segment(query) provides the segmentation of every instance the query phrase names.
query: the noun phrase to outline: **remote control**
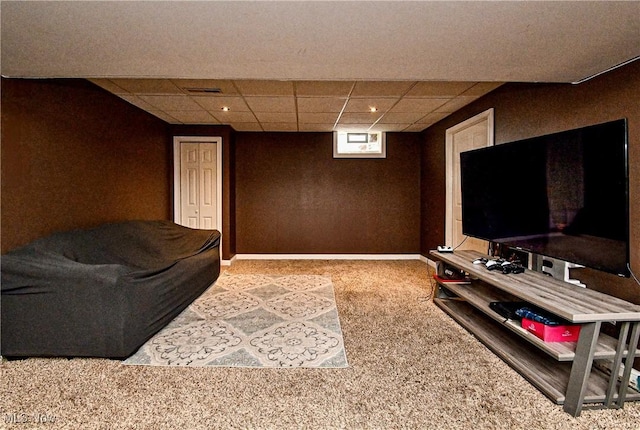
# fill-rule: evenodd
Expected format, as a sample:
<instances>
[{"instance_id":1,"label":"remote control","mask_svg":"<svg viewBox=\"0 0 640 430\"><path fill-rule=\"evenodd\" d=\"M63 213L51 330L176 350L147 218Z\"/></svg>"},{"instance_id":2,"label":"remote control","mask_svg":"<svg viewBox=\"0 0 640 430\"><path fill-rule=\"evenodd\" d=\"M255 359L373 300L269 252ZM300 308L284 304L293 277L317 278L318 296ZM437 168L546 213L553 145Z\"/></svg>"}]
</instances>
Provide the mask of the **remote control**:
<instances>
[{"instance_id":1,"label":"remote control","mask_svg":"<svg viewBox=\"0 0 640 430\"><path fill-rule=\"evenodd\" d=\"M490 260L485 264L488 270L496 270L501 268L501 262L497 260Z\"/></svg>"}]
</instances>

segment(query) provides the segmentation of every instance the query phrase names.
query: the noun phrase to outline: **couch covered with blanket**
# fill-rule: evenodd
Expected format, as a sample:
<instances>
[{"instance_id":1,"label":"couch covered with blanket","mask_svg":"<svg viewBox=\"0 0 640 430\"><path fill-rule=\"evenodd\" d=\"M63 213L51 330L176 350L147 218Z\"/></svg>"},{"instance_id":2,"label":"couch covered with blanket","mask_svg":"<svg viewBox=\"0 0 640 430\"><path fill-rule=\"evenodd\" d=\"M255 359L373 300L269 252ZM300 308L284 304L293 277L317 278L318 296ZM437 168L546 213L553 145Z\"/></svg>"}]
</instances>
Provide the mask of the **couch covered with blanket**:
<instances>
[{"instance_id":1,"label":"couch covered with blanket","mask_svg":"<svg viewBox=\"0 0 640 430\"><path fill-rule=\"evenodd\" d=\"M132 354L146 341L167 324L215 281L220 273L220 233L215 230L195 230L168 221L129 221L104 225L91 229L56 233L1 256L1 297L0 354L6 357L48 356L124 358Z\"/></svg>"}]
</instances>

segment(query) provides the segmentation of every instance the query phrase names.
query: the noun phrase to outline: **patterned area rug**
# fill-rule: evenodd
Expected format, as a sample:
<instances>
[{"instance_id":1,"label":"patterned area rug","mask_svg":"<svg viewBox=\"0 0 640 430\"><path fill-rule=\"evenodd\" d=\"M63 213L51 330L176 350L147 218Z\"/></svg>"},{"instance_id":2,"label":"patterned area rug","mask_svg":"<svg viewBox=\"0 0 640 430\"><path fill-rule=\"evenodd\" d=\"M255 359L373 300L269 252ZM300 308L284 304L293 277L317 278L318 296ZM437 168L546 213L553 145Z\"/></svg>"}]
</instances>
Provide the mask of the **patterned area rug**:
<instances>
[{"instance_id":1,"label":"patterned area rug","mask_svg":"<svg viewBox=\"0 0 640 430\"><path fill-rule=\"evenodd\" d=\"M125 360L124 364L137 365L180 366L267 367L321 367L325 368L348 367L331 279L325 276L307 275L274 276L260 275L232 275L222 274L214 284L173 321L141 347L134 355Z\"/></svg>"}]
</instances>

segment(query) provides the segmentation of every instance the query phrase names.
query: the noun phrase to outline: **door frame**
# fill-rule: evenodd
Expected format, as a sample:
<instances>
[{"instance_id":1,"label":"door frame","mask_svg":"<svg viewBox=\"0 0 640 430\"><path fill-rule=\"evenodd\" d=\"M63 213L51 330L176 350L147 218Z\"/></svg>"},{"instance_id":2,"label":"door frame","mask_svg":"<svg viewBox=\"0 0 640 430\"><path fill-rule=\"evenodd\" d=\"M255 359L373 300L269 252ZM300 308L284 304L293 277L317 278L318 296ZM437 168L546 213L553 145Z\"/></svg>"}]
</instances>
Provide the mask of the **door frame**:
<instances>
[{"instance_id":1,"label":"door frame","mask_svg":"<svg viewBox=\"0 0 640 430\"><path fill-rule=\"evenodd\" d=\"M490 108L485 111L478 114L458 124L447 129L446 134L445 146L446 180L445 234L445 244L449 246L455 246L460 245L452 243L453 239L453 168L453 145L454 135L463 130L486 120L487 122L487 146L492 146L495 144L494 139L494 108Z\"/></svg>"},{"instance_id":2,"label":"door frame","mask_svg":"<svg viewBox=\"0 0 640 430\"><path fill-rule=\"evenodd\" d=\"M191 142L216 144L216 228L218 231L222 232L222 189L222 165L222 137L218 136L173 136L173 171L174 175L173 182L173 207L174 205L173 216L174 222L180 225L181 213L181 189L180 184L181 172L181 157L180 146L182 142Z\"/></svg>"}]
</instances>

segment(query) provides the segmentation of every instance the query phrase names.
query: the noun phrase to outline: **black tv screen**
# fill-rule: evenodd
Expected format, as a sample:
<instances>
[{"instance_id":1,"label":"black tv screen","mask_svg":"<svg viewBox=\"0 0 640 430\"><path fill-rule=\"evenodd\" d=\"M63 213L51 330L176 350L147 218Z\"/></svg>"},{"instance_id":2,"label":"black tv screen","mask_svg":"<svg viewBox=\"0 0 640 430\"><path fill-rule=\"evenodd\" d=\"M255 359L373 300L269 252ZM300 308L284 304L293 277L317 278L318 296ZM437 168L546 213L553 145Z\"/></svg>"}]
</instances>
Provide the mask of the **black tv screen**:
<instances>
[{"instance_id":1,"label":"black tv screen","mask_svg":"<svg viewBox=\"0 0 640 430\"><path fill-rule=\"evenodd\" d=\"M627 128L626 119L618 120L461 153L462 224L464 234L623 276L629 276L629 234Z\"/></svg>"}]
</instances>

